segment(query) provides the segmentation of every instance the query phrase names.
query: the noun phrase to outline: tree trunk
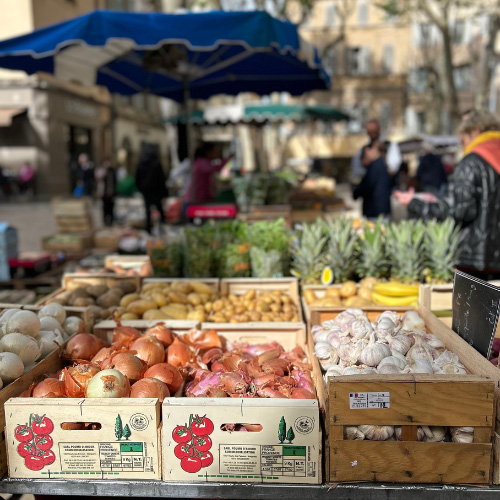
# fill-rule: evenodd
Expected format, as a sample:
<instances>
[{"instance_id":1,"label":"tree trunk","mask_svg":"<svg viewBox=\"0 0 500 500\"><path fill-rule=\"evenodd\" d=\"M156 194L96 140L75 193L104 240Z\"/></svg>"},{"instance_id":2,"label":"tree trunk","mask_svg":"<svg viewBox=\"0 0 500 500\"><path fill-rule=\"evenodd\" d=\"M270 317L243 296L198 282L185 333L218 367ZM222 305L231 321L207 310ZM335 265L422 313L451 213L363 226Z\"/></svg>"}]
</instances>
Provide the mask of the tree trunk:
<instances>
[{"instance_id":1,"label":"tree trunk","mask_svg":"<svg viewBox=\"0 0 500 500\"><path fill-rule=\"evenodd\" d=\"M443 39L443 52L447 102L449 115L450 115L450 130L447 131L451 133L456 129L459 122L460 116L459 101L454 79L454 69L452 49L452 42L450 33L447 22L440 27Z\"/></svg>"}]
</instances>

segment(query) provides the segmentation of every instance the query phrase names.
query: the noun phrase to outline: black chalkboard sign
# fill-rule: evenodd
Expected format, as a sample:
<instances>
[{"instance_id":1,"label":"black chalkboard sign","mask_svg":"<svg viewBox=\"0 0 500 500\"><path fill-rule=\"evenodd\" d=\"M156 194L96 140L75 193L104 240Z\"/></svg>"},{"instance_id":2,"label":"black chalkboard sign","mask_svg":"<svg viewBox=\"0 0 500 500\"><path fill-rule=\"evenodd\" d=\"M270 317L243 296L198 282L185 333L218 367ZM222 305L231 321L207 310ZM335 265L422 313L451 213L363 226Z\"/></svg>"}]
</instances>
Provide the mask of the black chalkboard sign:
<instances>
[{"instance_id":1,"label":"black chalkboard sign","mask_svg":"<svg viewBox=\"0 0 500 500\"><path fill-rule=\"evenodd\" d=\"M458 270L454 277L452 315L452 329L484 356L489 359L500 313L500 288Z\"/></svg>"}]
</instances>

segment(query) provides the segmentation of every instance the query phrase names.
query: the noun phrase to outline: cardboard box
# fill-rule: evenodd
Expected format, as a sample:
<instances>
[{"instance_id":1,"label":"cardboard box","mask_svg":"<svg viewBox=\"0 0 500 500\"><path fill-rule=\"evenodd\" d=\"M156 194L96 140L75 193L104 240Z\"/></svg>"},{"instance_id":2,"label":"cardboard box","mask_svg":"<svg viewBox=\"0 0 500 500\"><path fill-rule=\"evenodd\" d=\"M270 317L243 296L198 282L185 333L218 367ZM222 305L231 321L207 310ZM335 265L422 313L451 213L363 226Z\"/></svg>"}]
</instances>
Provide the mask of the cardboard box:
<instances>
[{"instance_id":1,"label":"cardboard box","mask_svg":"<svg viewBox=\"0 0 500 500\"><path fill-rule=\"evenodd\" d=\"M159 436L158 428L160 424L159 404L157 399L39 399L35 401L31 398L13 398L5 403L6 417L6 434L9 474L11 478L80 479L126 479L159 480L161 476ZM92 423L93 430L69 430L61 428L63 423ZM27 447L20 446L20 439L37 446L35 456L29 454L23 458ZM30 431L19 433L19 425L29 425ZM45 462L40 456L44 448L51 452L45 454ZM34 440L28 438L34 435Z\"/></svg>"},{"instance_id":2,"label":"cardboard box","mask_svg":"<svg viewBox=\"0 0 500 500\"><path fill-rule=\"evenodd\" d=\"M163 428L162 435L163 481L259 482L274 483L320 484L322 476L321 462L322 450L319 404L317 400L302 400L247 398L166 398L163 404L162 413ZM307 354L313 367L311 376L317 386L318 380L322 381L318 362L307 351L304 326L296 327L270 329L256 323L252 326L238 325L216 325L215 330L230 342L240 341L255 344L277 341L288 352L299 344ZM211 446L209 451L213 458L212 464L195 472L188 472L182 468L181 462L174 453L179 439L173 434L177 426L193 423L199 417L209 419L214 428L210 435ZM261 424L263 429L258 432L229 432L220 428L231 428L226 424Z\"/></svg>"}]
</instances>

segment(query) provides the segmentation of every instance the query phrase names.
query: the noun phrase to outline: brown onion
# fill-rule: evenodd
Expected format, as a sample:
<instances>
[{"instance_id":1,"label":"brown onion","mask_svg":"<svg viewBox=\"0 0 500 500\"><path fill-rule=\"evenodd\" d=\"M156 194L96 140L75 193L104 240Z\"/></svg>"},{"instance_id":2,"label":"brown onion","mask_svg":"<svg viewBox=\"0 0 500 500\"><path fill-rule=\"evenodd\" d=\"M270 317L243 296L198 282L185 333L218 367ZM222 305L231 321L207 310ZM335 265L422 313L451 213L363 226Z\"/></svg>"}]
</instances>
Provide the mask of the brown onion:
<instances>
[{"instance_id":1,"label":"brown onion","mask_svg":"<svg viewBox=\"0 0 500 500\"><path fill-rule=\"evenodd\" d=\"M32 393L32 397L37 398L58 398L66 396L65 389L65 385L62 381L52 378L47 378L35 386Z\"/></svg>"},{"instance_id":2,"label":"brown onion","mask_svg":"<svg viewBox=\"0 0 500 500\"><path fill-rule=\"evenodd\" d=\"M316 397L314 394L307 390L302 388L294 388L291 394L291 399L316 399Z\"/></svg>"},{"instance_id":3,"label":"brown onion","mask_svg":"<svg viewBox=\"0 0 500 500\"><path fill-rule=\"evenodd\" d=\"M188 362L192 360L193 356L191 349L177 338L176 338L172 344L168 347L167 352L167 362L171 365L177 368L181 369L186 366Z\"/></svg>"},{"instance_id":4,"label":"brown onion","mask_svg":"<svg viewBox=\"0 0 500 500\"><path fill-rule=\"evenodd\" d=\"M131 344L130 348L132 351L136 351L136 356L140 359L144 361L149 367L159 363L163 362L165 358L165 353L163 345L157 340L153 337L143 337L137 340Z\"/></svg>"},{"instance_id":5,"label":"brown onion","mask_svg":"<svg viewBox=\"0 0 500 500\"><path fill-rule=\"evenodd\" d=\"M163 323L160 323L146 330L144 334L146 336L150 336L154 337L165 347L167 347L173 343L175 336L173 332L169 328L165 327Z\"/></svg>"},{"instance_id":6,"label":"brown onion","mask_svg":"<svg viewBox=\"0 0 500 500\"><path fill-rule=\"evenodd\" d=\"M134 383L131 388L130 395L131 398L158 398L161 403L165 398L170 396L170 392L166 384L159 380L155 378L144 378Z\"/></svg>"},{"instance_id":7,"label":"brown onion","mask_svg":"<svg viewBox=\"0 0 500 500\"><path fill-rule=\"evenodd\" d=\"M212 362L213 362L222 358L223 354L223 353L222 349L218 348L212 348L205 352L202 357L202 362L207 365Z\"/></svg>"},{"instance_id":8,"label":"brown onion","mask_svg":"<svg viewBox=\"0 0 500 500\"><path fill-rule=\"evenodd\" d=\"M186 344L194 347L198 349L208 349L217 347L219 348L222 346L221 341L216 331L212 329L208 330L209 329L201 330L195 329L191 329L188 333L183 336L183 340Z\"/></svg>"},{"instance_id":9,"label":"brown onion","mask_svg":"<svg viewBox=\"0 0 500 500\"><path fill-rule=\"evenodd\" d=\"M82 360L89 361L100 351L103 346L103 341L94 335L87 333L79 333L72 337L67 343L64 355L65 358L73 361Z\"/></svg>"},{"instance_id":10,"label":"brown onion","mask_svg":"<svg viewBox=\"0 0 500 500\"><path fill-rule=\"evenodd\" d=\"M133 342L141 337L141 333L135 328L122 325L119 319L115 319L117 326L114 330L113 335L113 339L112 344L122 347L129 348Z\"/></svg>"},{"instance_id":11,"label":"brown onion","mask_svg":"<svg viewBox=\"0 0 500 500\"><path fill-rule=\"evenodd\" d=\"M159 380L166 384L170 392L170 393L174 394L181 387L183 382L183 378L181 374L178 369L171 365L167 363L160 363L153 366L147 370L144 374L144 378L154 378Z\"/></svg>"},{"instance_id":12,"label":"brown onion","mask_svg":"<svg viewBox=\"0 0 500 500\"><path fill-rule=\"evenodd\" d=\"M100 371L100 368L91 364L78 364L78 365L64 369L60 376L60 380L64 382L66 395L71 398L75 398L84 397L86 387L89 381L94 375Z\"/></svg>"},{"instance_id":13,"label":"brown onion","mask_svg":"<svg viewBox=\"0 0 500 500\"><path fill-rule=\"evenodd\" d=\"M111 355L102 362L102 369L114 368L123 374L126 375L131 382L135 382L143 377L147 367L146 363L130 352L118 352Z\"/></svg>"},{"instance_id":14,"label":"brown onion","mask_svg":"<svg viewBox=\"0 0 500 500\"><path fill-rule=\"evenodd\" d=\"M100 365L105 359L118 350L119 350L119 347L115 346L110 346L112 347L104 347L98 351L98 353L92 358L91 363L95 365Z\"/></svg>"}]
</instances>

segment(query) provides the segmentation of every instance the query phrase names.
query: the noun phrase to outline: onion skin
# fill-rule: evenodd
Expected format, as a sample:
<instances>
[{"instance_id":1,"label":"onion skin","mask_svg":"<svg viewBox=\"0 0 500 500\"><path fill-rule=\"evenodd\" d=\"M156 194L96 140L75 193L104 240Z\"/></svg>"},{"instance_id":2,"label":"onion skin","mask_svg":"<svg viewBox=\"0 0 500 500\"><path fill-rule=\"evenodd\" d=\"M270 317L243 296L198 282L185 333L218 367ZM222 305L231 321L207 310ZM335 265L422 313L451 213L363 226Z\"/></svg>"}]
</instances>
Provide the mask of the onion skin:
<instances>
[{"instance_id":1,"label":"onion skin","mask_svg":"<svg viewBox=\"0 0 500 500\"><path fill-rule=\"evenodd\" d=\"M32 393L32 397L37 398L58 398L66 396L65 389L65 383L57 379L51 378L47 378L41 382L36 385L33 389Z\"/></svg>"},{"instance_id":2,"label":"onion skin","mask_svg":"<svg viewBox=\"0 0 500 500\"><path fill-rule=\"evenodd\" d=\"M220 375L220 383L223 389L230 395L235 394L240 394L244 393L248 389L248 385L242 376L236 373L224 373Z\"/></svg>"},{"instance_id":3,"label":"onion skin","mask_svg":"<svg viewBox=\"0 0 500 500\"><path fill-rule=\"evenodd\" d=\"M82 360L89 361L103 348L103 341L94 335L87 333L79 333L71 338L67 343L64 355L65 358L73 361Z\"/></svg>"},{"instance_id":4,"label":"onion skin","mask_svg":"<svg viewBox=\"0 0 500 500\"><path fill-rule=\"evenodd\" d=\"M165 353L163 345L153 337L143 337L138 339L130 345L130 350L136 351L136 356L143 361L150 367L156 364L161 363L165 360Z\"/></svg>"},{"instance_id":5,"label":"onion skin","mask_svg":"<svg viewBox=\"0 0 500 500\"><path fill-rule=\"evenodd\" d=\"M167 363L159 363L147 369L143 376L146 378L154 378L166 384L171 394L174 394L183 384L184 380L181 374L178 369L171 365Z\"/></svg>"},{"instance_id":6,"label":"onion skin","mask_svg":"<svg viewBox=\"0 0 500 500\"><path fill-rule=\"evenodd\" d=\"M113 346L109 347L105 347L101 348L97 354L92 358L91 363L100 366L101 363L112 354L118 350L120 349L116 346Z\"/></svg>"},{"instance_id":7,"label":"onion skin","mask_svg":"<svg viewBox=\"0 0 500 500\"><path fill-rule=\"evenodd\" d=\"M291 394L291 399L316 399L316 397L314 394L307 390L302 388L294 388Z\"/></svg>"},{"instance_id":8,"label":"onion skin","mask_svg":"<svg viewBox=\"0 0 500 500\"><path fill-rule=\"evenodd\" d=\"M221 348L222 344L220 339L216 331L212 329L208 330L208 329L203 330L193 329L183 336L183 340L187 345L200 349Z\"/></svg>"},{"instance_id":9,"label":"onion skin","mask_svg":"<svg viewBox=\"0 0 500 500\"><path fill-rule=\"evenodd\" d=\"M102 369L108 369L113 368L119 371L124 375L132 382L139 380L144 377L144 374L147 369L146 363L136 356L129 352L116 352L104 360L101 364Z\"/></svg>"},{"instance_id":10,"label":"onion skin","mask_svg":"<svg viewBox=\"0 0 500 500\"><path fill-rule=\"evenodd\" d=\"M169 328L165 327L163 323L160 323L146 330L144 334L146 336L150 336L154 337L165 347L170 346L174 341L175 335Z\"/></svg>"},{"instance_id":11,"label":"onion skin","mask_svg":"<svg viewBox=\"0 0 500 500\"><path fill-rule=\"evenodd\" d=\"M167 362L171 365L181 370L185 365L193 359L193 354L189 347L176 338L172 344L168 347L167 352Z\"/></svg>"},{"instance_id":12,"label":"onion skin","mask_svg":"<svg viewBox=\"0 0 500 500\"><path fill-rule=\"evenodd\" d=\"M144 378L134 383L131 387L130 394L130 398L146 398L150 399L154 398L158 398L161 404L165 398L170 396L170 392L166 384L157 379L153 378Z\"/></svg>"},{"instance_id":13,"label":"onion skin","mask_svg":"<svg viewBox=\"0 0 500 500\"><path fill-rule=\"evenodd\" d=\"M66 395L71 398L77 398L84 397L85 393L85 390L89 380L101 370L97 367L91 364L80 364L73 367L65 368L60 375L60 380L64 382Z\"/></svg>"},{"instance_id":14,"label":"onion skin","mask_svg":"<svg viewBox=\"0 0 500 500\"><path fill-rule=\"evenodd\" d=\"M128 349L133 342L141 337L141 333L136 329L132 327L122 326L121 322L116 317L115 319L117 326L113 333L113 339L112 344L121 347Z\"/></svg>"},{"instance_id":15,"label":"onion skin","mask_svg":"<svg viewBox=\"0 0 500 500\"><path fill-rule=\"evenodd\" d=\"M219 360L223 357L223 353L222 349L218 348L212 348L205 352L202 357L202 362L207 365L208 365L213 362Z\"/></svg>"},{"instance_id":16,"label":"onion skin","mask_svg":"<svg viewBox=\"0 0 500 500\"><path fill-rule=\"evenodd\" d=\"M115 398L128 397L130 393L130 386L128 378L118 371L113 369L108 369L97 373L89 382L86 389L86 398Z\"/></svg>"},{"instance_id":17,"label":"onion skin","mask_svg":"<svg viewBox=\"0 0 500 500\"><path fill-rule=\"evenodd\" d=\"M257 391L257 393L260 397L265 398L272 398L287 399L287 396L284 395L280 392L270 387L263 387Z\"/></svg>"}]
</instances>

